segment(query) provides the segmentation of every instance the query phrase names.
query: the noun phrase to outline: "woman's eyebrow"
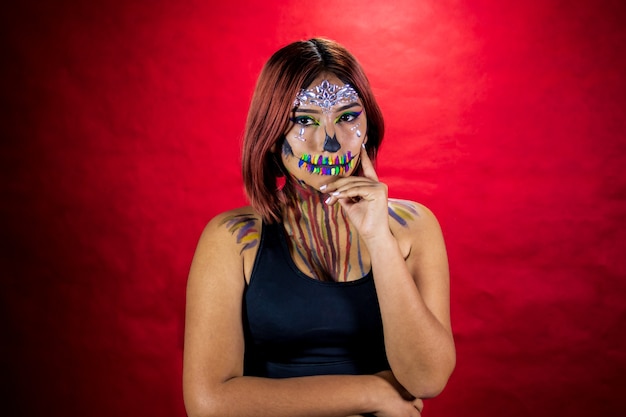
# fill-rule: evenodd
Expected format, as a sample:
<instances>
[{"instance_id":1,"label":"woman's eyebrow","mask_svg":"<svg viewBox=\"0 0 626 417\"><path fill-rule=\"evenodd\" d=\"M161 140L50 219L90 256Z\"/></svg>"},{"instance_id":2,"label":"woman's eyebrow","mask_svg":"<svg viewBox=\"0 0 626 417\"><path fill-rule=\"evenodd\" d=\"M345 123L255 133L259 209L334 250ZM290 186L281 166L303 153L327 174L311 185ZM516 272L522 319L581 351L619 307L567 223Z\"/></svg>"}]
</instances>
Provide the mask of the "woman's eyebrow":
<instances>
[{"instance_id":1,"label":"woman's eyebrow","mask_svg":"<svg viewBox=\"0 0 626 417\"><path fill-rule=\"evenodd\" d=\"M357 102L353 102L353 103L348 104L344 106L343 106L336 110L336 112L340 112L351 108L356 106L360 106L361 105Z\"/></svg>"},{"instance_id":2,"label":"woman's eyebrow","mask_svg":"<svg viewBox=\"0 0 626 417\"><path fill-rule=\"evenodd\" d=\"M303 113L320 114L322 110L310 109L294 108L293 112L296 113Z\"/></svg>"},{"instance_id":3,"label":"woman's eyebrow","mask_svg":"<svg viewBox=\"0 0 626 417\"><path fill-rule=\"evenodd\" d=\"M292 110L293 113L302 113L319 114L323 112L320 110L315 109L311 108L299 108L297 107ZM358 102L355 102L348 104L337 109L333 111L335 112L341 112L356 106L361 106Z\"/></svg>"}]
</instances>

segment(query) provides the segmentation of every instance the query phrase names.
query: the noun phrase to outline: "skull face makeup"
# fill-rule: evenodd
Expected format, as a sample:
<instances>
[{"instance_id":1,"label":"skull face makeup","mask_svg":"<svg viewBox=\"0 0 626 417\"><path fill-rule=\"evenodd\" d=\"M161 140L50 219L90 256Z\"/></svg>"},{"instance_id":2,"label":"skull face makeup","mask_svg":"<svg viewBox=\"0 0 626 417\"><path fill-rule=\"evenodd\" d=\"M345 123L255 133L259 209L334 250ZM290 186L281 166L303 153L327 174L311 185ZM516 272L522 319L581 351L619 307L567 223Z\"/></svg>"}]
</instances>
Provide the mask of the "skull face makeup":
<instances>
[{"instance_id":1,"label":"skull face makeup","mask_svg":"<svg viewBox=\"0 0 626 417\"><path fill-rule=\"evenodd\" d=\"M300 91L294 101L294 107L291 119L292 123L286 133L282 151L283 164L294 177L316 187L329 183L333 177L350 175L357 164L361 145L366 139L362 133L367 131L366 115L358 94L349 84L345 84L332 74L322 74L314 80L308 88Z\"/></svg>"}]
</instances>

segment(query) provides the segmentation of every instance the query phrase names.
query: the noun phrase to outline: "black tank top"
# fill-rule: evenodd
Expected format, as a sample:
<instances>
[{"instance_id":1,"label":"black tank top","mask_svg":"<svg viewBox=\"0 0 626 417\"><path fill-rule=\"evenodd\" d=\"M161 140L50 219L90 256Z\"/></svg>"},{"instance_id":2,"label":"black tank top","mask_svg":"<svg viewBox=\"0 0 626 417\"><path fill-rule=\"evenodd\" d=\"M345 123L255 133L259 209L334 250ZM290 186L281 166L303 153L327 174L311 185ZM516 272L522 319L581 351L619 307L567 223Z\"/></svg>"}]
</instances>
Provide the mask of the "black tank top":
<instances>
[{"instance_id":1,"label":"black tank top","mask_svg":"<svg viewBox=\"0 0 626 417\"><path fill-rule=\"evenodd\" d=\"M282 224L263 224L263 231L249 284L244 288L243 317L245 341L244 375L278 378L315 375L340 374L372 374L389 368L385 352L381 316L373 278L371 272L359 280L347 282L324 282L310 278L299 270L291 257Z\"/></svg>"}]
</instances>

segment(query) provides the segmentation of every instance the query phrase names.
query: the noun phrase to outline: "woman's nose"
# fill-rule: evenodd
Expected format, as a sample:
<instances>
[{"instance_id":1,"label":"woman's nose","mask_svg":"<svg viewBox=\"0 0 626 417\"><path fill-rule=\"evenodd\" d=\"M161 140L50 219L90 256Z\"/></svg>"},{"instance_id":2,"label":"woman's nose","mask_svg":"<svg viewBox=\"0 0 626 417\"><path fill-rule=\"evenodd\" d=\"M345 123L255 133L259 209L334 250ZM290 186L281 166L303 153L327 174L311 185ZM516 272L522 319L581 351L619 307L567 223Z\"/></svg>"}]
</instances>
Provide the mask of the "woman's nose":
<instances>
[{"instance_id":1,"label":"woman's nose","mask_svg":"<svg viewBox=\"0 0 626 417\"><path fill-rule=\"evenodd\" d=\"M336 133L334 131L332 138L325 130L325 138L323 146L323 150L328 152L332 152L333 153L338 151L341 147L341 146L336 137Z\"/></svg>"}]
</instances>

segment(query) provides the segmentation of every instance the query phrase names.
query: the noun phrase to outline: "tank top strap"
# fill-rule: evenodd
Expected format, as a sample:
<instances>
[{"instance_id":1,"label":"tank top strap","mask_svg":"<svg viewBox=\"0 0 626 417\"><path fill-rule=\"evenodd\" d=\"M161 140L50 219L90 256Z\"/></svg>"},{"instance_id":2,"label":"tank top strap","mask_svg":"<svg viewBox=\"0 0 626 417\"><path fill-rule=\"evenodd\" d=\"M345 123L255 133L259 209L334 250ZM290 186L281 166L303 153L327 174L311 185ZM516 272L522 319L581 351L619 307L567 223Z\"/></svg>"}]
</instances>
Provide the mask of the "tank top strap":
<instances>
[{"instance_id":1,"label":"tank top strap","mask_svg":"<svg viewBox=\"0 0 626 417\"><path fill-rule=\"evenodd\" d=\"M282 223L267 223L263 220L262 225L262 231L258 249L255 258L254 263L248 285L251 285L252 283L259 274L264 275L264 271L268 263L274 262L278 256L281 256L282 252L281 244L282 228Z\"/></svg>"}]
</instances>

